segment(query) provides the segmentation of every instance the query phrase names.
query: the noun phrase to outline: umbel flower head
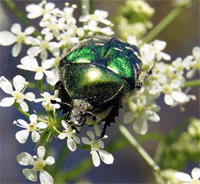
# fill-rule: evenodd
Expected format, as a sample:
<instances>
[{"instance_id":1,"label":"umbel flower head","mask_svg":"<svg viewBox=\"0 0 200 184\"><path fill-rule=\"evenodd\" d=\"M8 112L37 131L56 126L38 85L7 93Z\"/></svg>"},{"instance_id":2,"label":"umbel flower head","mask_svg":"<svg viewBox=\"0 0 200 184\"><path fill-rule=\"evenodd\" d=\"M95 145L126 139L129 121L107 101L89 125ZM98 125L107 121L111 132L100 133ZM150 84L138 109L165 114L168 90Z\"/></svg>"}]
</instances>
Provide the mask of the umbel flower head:
<instances>
[{"instance_id":1,"label":"umbel flower head","mask_svg":"<svg viewBox=\"0 0 200 184\"><path fill-rule=\"evenodd\" d=\"M14 102L20 103L19 104L23 111L27 112L29 109L27 103L23 100L25 99L30 101L34 101L35 99L35 95L31 92L27 92L29 93L23 94L23 93L28 83L29 82L26 82L25 78L19 75L18 75L13 78L13 84L16 90L14 91L12 87L12 85L4 76L0 77L0 88L6 93L12 95L12 97L7 97L1 100L0 105L2 107L8 107L14 104Z\"/></svg>"},{"instance_id":2,"label":"umbel flower head","mask_svg":"<svg viewBox=\"0 0 200 184\"><path fill-rule=\"evenodd\" d=\"M20 165L25 165L25 166L29 165L33 165L33 168L31 169L23 169L23 173L27 179L32 180L30 181L36 182L37 180L37 171L39 171L39 176L41 184L53 184L53 179L51 175L43 169L46 165L50 165L54 164L55 160L52 156L47 157L45 161L44 158L46 150L43 146L39 146L37 150L37 155L39 156L31 156L29 153L25 152L20 153L17 157L17 160Z\"/></svg>"},{"instance_id":3,"label":"umbel flower head","mask_svg":"<svg viewBox=\"0 0 200 184\"><path fill-rule=\"evenodd\" d=\"M183 184L200 184L200 179L199 181L200 177L200 168L196 168L198 167L194 168L191 172L191 177L190 175L186 173L180 172L175 173L175 177L179 179Z\"/></svg>"},{"instance_id":4,"label":"umbel flower head","mask_svg":"<svg viewBox=\"0 0 200 184\"><path fill-rule=\"evenodd\" d=\"M12 53L13 57L17 57L19 54L22 48L22 43L27 42L28 41L26 40L31 38L31 36L27 36L27 35L31 35L35 30L35 28L31 26L26 28L24 32L21 31L21 25L17 23L14 23L11 28L11 32L7 31L4 31L0 32L0 45L7 46L11 45L15 43L17 43L13 46L12 51Z\"/></svg>"},{"instance_id":5,"label":"umbel flower head","mask_svg":"<svg viewBox=\"0 0 200 184\"><path fill-rule=\"evenodd\" d=\"M82 137L82 141L83 143L91 146L91 150L90 154L91 153L94 166L97 167L100 165L100 157L104 163L108 164L112 164L114 160L114 156L113 158L112 154L108 153L107 151L103 150L104 146L104 145L103 141L99 139L100 140L95 140L95 136L93 132L91 131L87 131L87 135L90 137L91 141L86 137Z\"/></svg>"},{"instance_id":6,"label":"umbel flower head","mask_svg":"<svg viewBox=\"0 0 200 184\"><path fill-rule=\"evenodd\" d=\"M40 134L38 132L39 130L44 129L47 127L47 124L43 122L39 122L38 124L37 119L37 115L33 114L31 116L30 114L29 120L30 118L30 122L29 124L25 121L23 119L19 119L16 121L14 121L14 125L15 124L20 127L25 129L26 130L21 130L18 132L17 132L15 136L19 143L24 144L26 142L30 132L32 132L32 135L31 135L33 142L37 142L40 138Z\"/></svg>"}]
</instances>

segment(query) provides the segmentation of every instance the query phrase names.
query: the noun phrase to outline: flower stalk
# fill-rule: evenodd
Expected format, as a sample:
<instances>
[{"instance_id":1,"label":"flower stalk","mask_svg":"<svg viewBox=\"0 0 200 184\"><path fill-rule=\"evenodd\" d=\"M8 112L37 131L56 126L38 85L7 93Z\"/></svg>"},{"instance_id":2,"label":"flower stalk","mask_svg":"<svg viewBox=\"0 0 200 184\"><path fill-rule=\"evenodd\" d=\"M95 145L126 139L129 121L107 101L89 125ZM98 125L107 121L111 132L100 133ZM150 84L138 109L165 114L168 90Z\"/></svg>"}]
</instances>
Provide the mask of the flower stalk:
<instances>
[{"instance_id":1,"label":"flower stalk","mask_svg":"<svg viewBox=\"0 0 200 184\"><path fill-rule=\"evenodd\" d=\"M160 168L155 162L141 146L137 141L131 134L125 126L121 124L117 121L116 122L116 123L119 129L122 134L130 143L138 152L148 164L159 177L163 179L162 180L166 183L167 183L166 179L162 177L160 170L161 172Z\"/></svg>"},{"instance_id":2,"label":"flower stalk","mask_svg":"<svg viewBox=\"0 0 200 184\"><path fill-rule=\"evenodd\" d=\"M148 43L156 37L161 31L175 19L187 6L179 6L177 7L170 12L162 21L161 19L161 22L155 27L154 28L147 36L142 39L143 43Z\"/></svg>"},{"instance_id":3,"label":"flower stalk","mask_svg":"<svg viewBox=\"0 0 200 184\"><path fill-rule=\"evenodd\" d=\"M24 24L26 27L32 26L32 25L28 19L27 19L25 15L24 17L24 14L20 11L12 0L3 0L7 5L19 18ZM40 35L40 33L36 28L33 34L36 36L36 37Z\"/></svg>"}]
</instances>

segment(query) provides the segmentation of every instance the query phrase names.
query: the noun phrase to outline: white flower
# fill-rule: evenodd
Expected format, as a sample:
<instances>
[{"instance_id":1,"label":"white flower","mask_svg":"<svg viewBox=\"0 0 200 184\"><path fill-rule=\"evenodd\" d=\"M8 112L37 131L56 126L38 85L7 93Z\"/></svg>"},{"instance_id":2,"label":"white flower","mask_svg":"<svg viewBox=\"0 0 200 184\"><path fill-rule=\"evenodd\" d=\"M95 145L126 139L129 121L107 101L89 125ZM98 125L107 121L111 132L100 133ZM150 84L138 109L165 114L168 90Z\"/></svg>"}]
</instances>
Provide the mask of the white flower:
<instances>
[{"instance_id":1,"label":"white flower","mask_svg":"<svg viewBox=\"0 0 200 184\"><path fill-rule=\"evenodd\" d=\"M57 97L59 96L56 95L56 91L55 90L54 95L50 95L48 92L44 92L40 95L44 98L41 98L35 99L36 104L38 102L42 102L43 107L47 110L45 111L49 111L53 110L58 109L60 108L60 104L58 103L51 103L51 100L55 100L57 102L61 102L61 99Z\"/></svg>"},{"instance_id":2,"label":"white flower","mask_svg":"<svg viewBox=\"0 0 200 184\"><path fill-rule=\"evenodd\" d=\"M195 74L196 71L199 71L200 73L200 47L197 46L193 48L193 51L192 49L194 59L191 63L191 67L192 69L187 72L186 77L188 78L192 78Z\"/></svg>"},{"instance_id":3,"label":"white flower","mask_svg":"<svg viewBox=\"0 0 200 184\"><path fill-rule=\"evenodd\" d=\"M92 20L96 22L100 22L104 24L109 26L112 25L112 22L106 19L108 16L108 12L103 10L96 10L95 9L94 14L90 14L83 16L80 17L79 21L82 22L88 22Z\"/></svg>"},{"instance_id":4,"label":"white flower","mask_svg":"<svg viewBox=\"0 0 200 184\"><path fill-rule=\"evenodd\" d=\"M183 92L181 90L181 88L180 88L182 84L180 80L179 80L173 79L175 80L172 80L170 84L167 84L163 86L163 93L165 93L164 100L167 105L171 105L172 106L176 104L177 102L182 104L185 103L189 101L189 97Z\"/></svg>"},{"instance_id":5,"label":"white flower","mask_svg":"<svg viewBox=\"0 0 200 184\"><path fill-rule=\"evenodd\" d=\"M29 93L23 94L23 93L28 83L29 82L26 82L25 78L19 75L18 75L13 78L13 84L16 90L14 92L12 86L12 85L4 76L0 77L0 88L6 93L12 95L12 97L7 97L1 100L0 105L0 106L4 107L8 107L14 104L14 102L15 102L19 103L22 110L26 112L29 110L28 106L26 102L24 102L24 99L31 101L34 101L35 99L35 95L31 92L27 92Z\"/></svg>"},{"instance_id":6,"label":"white flower","mask_svg":"<svg viewBox=\"0 0 200 184\"><path fill-rule=\"evenodd\" d=\"M93 20L92 20L88 22L88 24L83 26L83 29L87 31L90 31L89 34L91 36L95 33L102 33L106 35L110 36L114 34L114 30L113 32L112 29L109 27L108 26L103 28L99 27L98 26L98 22L97 22Z\"/></svg>"},{"instance_id":7,"label":"white flower","mask_svg":"<svg viewBox=\"0 0 200 184\"><path fill-rule=\"evenodd\" d=\"M55 51L56 53L59 48L58 43L54 42L50 42L53 38L53 34L51 33L47 33L44 37L44 38L43 40L41 36L40 36L37 38L30 39L29 42L31 42L34 46L28 49L27 53L29 56L33 56L33 57L38 55L40 52L40 58L42 59L46 59L48 57L48 53L47 50L48 50L53 53L54 53Z\"/></svg>"},{"instance_id":8,"label":"white flower","mask_svg":"<svg viewBox=\"0 0 200 184\"><path fill-rule=\"evenodd\" d=\"M62 29L62 24L59 24L59 23L56 17L52 15L50 16L44 16L44 17L40 23L39 25L42 27L44 27L41 32L41 34L45 35L46 34L51 32L55 37L58 37L60 33L61 27Z\"/></svg>"},{"instance_id":9,"label":"white flower","mask_svg":"<svg viewBox=\"0 0 200 184\"><path fill-rule=\"evenodd\" d=\"M31 156L29 153L25 152L20 153L17 157L17 160L20 165L25 165L25 166L29 165L33 165L33 168L31 169L23 169L23 173L27 179L32 181L35 182L37 181L37 171L40 171L39 176L41 184L53 184L53 179L51 175L43 169L46 165L51 165L55 163L55 159L51 156L47 157L45 161L44 158L44 156L46 151L44 147L43 146L39 146L37 149L38 158L37 156Z\"/></svg>"},{"instance_id":10,"label":"white flower","mask_svg":"<svg viewBox=\"0 0 200 184\"><path fill-rule=\"evenodd\" d=\"M86 137L82 137L82 141L83 143L91 146L91 150L90 154L91 153L94 166L97 167L100 165L100 157L104 163L108 164L112 164L114 160L114 158L111 154L104 150L101 150L104 148L104 144L102 140L95 140L95 136L93 132L91 131L87 131L87 135L90 137L91 141Z\"/></svg>"},{"instance_id":11,"label":"white flower","mask_svg":"<svg viewBox=\"0 0 200 184\"><path fill-rule=\"evenodd\" d=\"M38 5L34 4L29 4L31 5L26 6L26 11L30 13L27 14L27 16L29 19L34 19L46 14L50 14L53 10L55 8L55 4L50 2L47 3L44 1Z\"/></svg>"},{"instance_id":12,"label":"white flower","mask_svg":"<svg viewBox=\"0 0 200 184\"><path fill-rule=\"evenodd\" d=\"M35 30L35 28L31 26L26 28L24 32L21 31L21 25L17 23L14 23L11 28L11 32L8 31L4 31L0 32L0 45L7 46L14 44L16 42L12 49L12 53L13 57L17 57L19 54L22 48L22 43L26 42L26 36L32 34Z\"/></svg>"},{"instance_id":13,"label":"white flower","mask_svg":"<svg viewBox=\"0 0 200 184\"><path fill-rule=\"evenodd\" d=\"M137 46L143 42L141 40L137 40L136 36L128 36L127 41L128 43L133 45Z\"/></svg>"},{"instance_id":14,"label":"white flower","mask_svg":"<svg viewBox=\"0 0 200 184\"><path fill-rule=\"evenodd\" d=\"M20 127L25 129L26 130L22 130L18 132L17 132L15 136L16 138L19 142L19 143L24 144L26 142L30 132L32 132L32 135L31 135L33 142L37 142L40 138L40 134L37 132L41 130L39 129L45 129L47 126L47 124L43 122L39 122L38 124L37 119L37 115L33 114L31 116L30 114L29 120L30 118L30 122L29 124L25 121L23 119L19 119L16 121L14 121L14 125L15 124Z\"/></svg>"},{"instance_id":15,"label":"white flower","mask_svg":"<svg viewBox=\"0 0 200 184\"><path fill-rule=\"evenodd\" d=\"M48 77L50 78L54 78L55 76L55 74L51 71L47 71L47 69L49 69L53 67L55 62L55 59L54 58L43 60L41 64L43 66L38 66L38 62L37 62L36 58L35 58L31 56L26 56L22 58L21 61L22 64L16 66L19 68L25 70L33 71L36 72L35 76L35 80L41 80L43 78L44 74Z\"/></svg>"},{"instance_id":16,"label":"white flower","mask_svg":"<svg viewBox=\"0 0 200 184\"><path fill-rule=\"evenodd\" d=\"M141 48L141 53L143 57L142 58L146 60L150 60L149 59L150 56L154 58L153 60L160 61L161 59L170 60L171 58L171 56L161 51L166 47L166 44L168 44L164 41L156 40L154 41L149 44L144 44Z\"/></svg>"},{"instance_id":17,"label":"white flower","mask_svg":"<svg viewBox=\"0 0 200 184\"><path fill-rule=\"evenodd\" d=\"M48 84L52 85L50 86L55 86L55 85L59 80L59 70L56 68L54 68L50 71L53 72L55 77L54 78L50 77L47 76L46 80Z\"/></svg>"},{"instance_id":18,"label":"white flower","mask_svg":"<svg viewBox=\"0 0 200 184\"><path fill-rule=\"evenodd\" d=\"M194 168L191 172L191 177L190 175L186 173L180 172L175 173L175 177L179 179L183 184L200 184L200 179L199 181L200 177L200 168Z\"/></svg>"},{"instance_id":19,"label":"white flower","mask_svg":"<svg viewBox=\"0 0 200 184\"><path fill-rule=\"evenodd\" d=\"M131 110L132 111L128 112L124 115L124 120L122 121L126 124L133 122L133 129L134 129L136 133L143 135L147 133L148 128L148 124L147 121L149 120L155 122L159 122L160 120L160 118L156 112L159 111L159 107L150 99L150 96L142 97L143 95L139 94L141 95L137 96L135 100L130 102L129 107L130 105Z\"/></svg>"},{"instance_id":20,"label":"white flower","mask_svg":"<svg viewBox=\"0 0 200 184\"><path fill-rule=\"evenodd\" d=\"M71 127L66 121L62 120L62 126L66 129L62 132L64 133L59 134L58 138L60 139L64 139L66 136L67 140L67 144L68 148L72 151L75 151L76 149L76 143L79 144L80 144L80 139L75 135L76 131L76 130Z\"/></svg>"}]
</instances>

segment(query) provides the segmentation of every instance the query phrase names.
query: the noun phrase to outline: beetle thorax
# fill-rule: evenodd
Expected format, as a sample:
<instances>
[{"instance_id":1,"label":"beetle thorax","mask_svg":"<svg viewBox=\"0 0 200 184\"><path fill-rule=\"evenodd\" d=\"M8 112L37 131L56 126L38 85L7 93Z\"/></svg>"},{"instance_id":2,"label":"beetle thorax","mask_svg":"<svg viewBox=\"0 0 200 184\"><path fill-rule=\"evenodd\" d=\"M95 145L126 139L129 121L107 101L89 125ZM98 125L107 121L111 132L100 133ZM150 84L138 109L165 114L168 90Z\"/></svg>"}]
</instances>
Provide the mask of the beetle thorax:
<instances>
[{"instance_id":1,"label":"beetle thorax","mask_svg":"<svg viewBox=\"0 0 200 184\"><path fill-rule=\"evenodd\" d=\"M92 107L90 103L84 100L80 99L75 99L73 100L72 101L72 108L71 112L69 116L69 120L70 124L73 124L80 125L84 120L87 112L90 112L92 109Z\"/></svg>"}]
</instances>

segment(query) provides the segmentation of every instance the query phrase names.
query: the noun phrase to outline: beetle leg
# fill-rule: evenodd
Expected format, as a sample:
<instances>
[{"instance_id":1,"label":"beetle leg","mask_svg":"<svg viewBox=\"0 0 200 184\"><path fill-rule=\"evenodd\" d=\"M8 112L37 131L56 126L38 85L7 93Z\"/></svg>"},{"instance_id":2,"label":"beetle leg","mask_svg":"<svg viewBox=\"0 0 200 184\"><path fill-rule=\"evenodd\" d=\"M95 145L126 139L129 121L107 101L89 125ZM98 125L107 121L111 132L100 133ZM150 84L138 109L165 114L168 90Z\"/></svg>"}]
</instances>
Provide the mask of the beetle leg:
<instances>
[{"instance_id":1,"label":"beetle leg","mask_svg":"<svg viewBox=\"0 0 200 184\"><path fill-rule=\"evenodd\" d=\"M121 100L120 102L119 96L115 101L115 103L112 109L106 118L103 120L101 121L105 121L105 122L102 133L101 134L100 138L104 137L106 130L107 126L111 126L110 125L111 122L115 122L115 118L118 114L119 109L121 105Z\"/></svg>"},{"instance_id":2,"label":"beetle leg","mask_svg":"<svg viewBox=\"0 0 200 184\"><path fill-rule=\"evenodd\" d=\"M51 100L51 103L55 104L55 103L59 104L63 106L65 106L69 108L73 107L71 105L71 104L64 102L60 101L62 102L58 102L55 100Z\"/></svg>"}]
</instances>

